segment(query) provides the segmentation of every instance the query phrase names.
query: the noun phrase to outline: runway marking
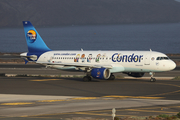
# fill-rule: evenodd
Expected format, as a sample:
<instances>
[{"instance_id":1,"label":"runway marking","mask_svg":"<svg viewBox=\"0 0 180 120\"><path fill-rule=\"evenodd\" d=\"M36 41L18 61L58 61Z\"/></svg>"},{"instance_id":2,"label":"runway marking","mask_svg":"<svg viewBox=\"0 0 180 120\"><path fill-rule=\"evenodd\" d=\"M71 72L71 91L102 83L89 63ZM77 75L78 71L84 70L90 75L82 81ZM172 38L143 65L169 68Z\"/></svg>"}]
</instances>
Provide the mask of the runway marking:
<instances>
[{"instance_id":1,"label":"runway marking","mask_svg":"<svg viewBox=\"0 0 180 120\"><path fill-rule=\"evenodd\" d=\"M147 95L148 96L158 96L170 94L176 93L180 92L180 90L176 91L175 91L164 93L159 94Z\"/></svg>"},{"instance_id":2,"label":"runway marking","mask_svg":"<svg viewBox=\"0 0 180 120\"><path fill-rule=\"evenodd\" d=\"M16 103L1 103L0 105L24 105L33 104L35 103L29 102L18 102Z\"/></svg>"},{"instance_id":3,"label":"runway marking","mask_svg":"<svg viewBox=\"0 0 180 120\"><path fill-rule=\"evenodd\" d=\"M112 114L100 114L89 112L75 112L70 114L79 114L92 115L105 116L112 116ZM129 116L133 117L137 117L138 116L126 115L115 115L118 116L122 116L131 117Z\"/></svg>"},{"instance_id":4,"label":"runway marking","mask_svg":"<svg viewBox=\"0 0 180 120\"><path fill-rule=\"evenodd\" d=\"M40 100L35 102L55 102L64 101L68 101L66 100Z\"/></svg>"},{"instance_id":5,"label":"runway marking","mask_svg":"<svg viewBox=\"0 0 180 120\"><path fill-rule=\"evenodd\" d=\"M42 115L42 117L45 116L49 116L62 115L67 115L72 114L70 115L75 114L79 114L83 115L81 114L86 115L94 115L104 117L102 116L107 116L111 117L112 115L113 114L105 113L100 114L102 113L94 113L90 111L91 112L86 112L88 111L84 112L77 112L63 113L47 114L38 115L24 116L20 116L23 117L36 117L41 118ZM128 115L117 115L115 116L124 117L136 117L138 116ZM110 111L112 111L111 109Z\"/></svg>"},{"instance_id":6,"label":"runway marking","mask_svg":"<svg viewBox=\"0 0 180 120\"><path fill-rule=\"evenodd\" d=\"M141 109L143 110L139 109L124 109L128 111L132 111L145 112L149 112L153 113L151 112L160 113L166 113L177 114L179 112L175 112L163 111L159 111L149 110L145 110Z\"/></svg>"},{"instance_id":7,"label":"runway marking","mask_svg":"<svg viewBox=\"0 0 180 120\"><path fill-rule=\"evenodd\" d=\"M77 100L84 100L95 99L99 99L101 97L82 97L78 98L72 98L70 99Z\"/></svg>"},{"instance_id":8,"label":"runway marking","mask_svg":"<svg viewBox=\"0 0 180 120\"><path fill-rule=\"evenodd\" d=\"M176 93L180 92L180 90L176 90L178 91L174 91L165 93L154 94L152 95L138 96L119 96L113 95L107 96L103 96L101 97L108 98L130 98L145 99L162 99L166 97L150 97L153 96L158 96L170 94ZM29 80L32 81L38 81L42 82L43 81L52 81L61 80L65 80L63 79L41 79L37 80ZM74 98L75 100L79 100L94 99L98 99L98 97L90 97L88 98ZM180 87L179 85L168 84L162 83L155 83L158 84L165 85L177 87Z\"/></svg>"},{"instance_id":9,"label":"runway marking","mask_svg":"<svg viewBox=\"0 0 180 120\"><path fill-rule=\"evenodd\" d=\"M161 108L165 109L178 108L180 107L180 106L164 106L166 107L161 106L163 107L155 107L143 108L138 108L141 109L161 109Z\"/></svg>"},{"instance_id":10,"label":"runway marking","mask_svg":"<svg viewBox=\"0 0 180 120\"><path fill-rule=\"evenodd\" d=\"M103 117L104 116L111 116L111 114L110 114L112 110L111 109L109 110L91 111L78 112L62 113L46 114L37 115L23 116L20 117L30 117L35 118L33 117L40 118L52 118L52 119L55 117L48 117L49 116L64 115L71 115L75 114L86 115L99 116ZM152 107L148 108L144 108L132 109L121 109L117 110L119 109L115 110L118 112L119 111L125 111L123 112L128 111L140 112L144 112L155 113L153 112L157 113L161 113L168 114L166 113L173 114L177 114L178 112L163 111L147 110L143 110L146 109L151 109ZM116 116L121 117L137 117L139 116L131 115L117 115L121 113L117 113ZM177 107L175 106L169 106L172 107ZM156 108L158 107L154 107L152 108ZM179 107L180 107L180 106L176 106ZM101 112L103 113L98 113ZM45 115L46 117L44 117ZM105 112L107 113L104 113Z\"/></svg>"},{"instance_id":11,"label":"runway marking","mask_svg":"<svg viewBox=\"0 0 180 120\"><path fill-rule=\"evenodd\" d=\"M115 95L112 95L108 96L102 96L102 97L115 98L132 98L145 99L163 99L165 97L153 97L139 96L119 96Z\"/></svg>"},{"instance_id":12,"label":"runway marking","mask_svg":"<svg viewBox=\"0 0 180 120\"><path fill-rule=\"evenodd\" d=\"M165 97L151 97L137 96L119 96L111 95L113 96L109 96L95 97L81 97L75 98L63 99L49 100L40 100L33 102L23 102L9 103L1 103L0 105L21 105L34 104L38 104L38 102L44 102L48 103L55 102L70 101L75 100L90 100L97 99L112 98L130 98L145 99L161 99ZM107 100L112 100L110 99L104 99Z\"/></svg>"},{"instance_id":13,"label":"runway marking","mask_svg":"<svg viewBox=\"0 0 180 120\"><path fill-rule=\"evenodd\" d=\"M39 82L46 81L53 81L60 80L64 80L62 79L40 79L36 80L29 80L32 81L41 81Z\"/></svg>"},{"instance_id":14,"label":"runway marking","mask_svg":"<svg viewBox=\"0 0 180 120\"><path fill-rule=\"evenodd\" d=\"M150 95L144 95L147 96L158 96L170 94L176 93L180 92L180 90L176 90L178 91L174 91L165 93L156 94ZM180 87L179 85L168 84L162 83L156 83L158 84L171 86L178 87Z\"/></svg>"}]
</instances>

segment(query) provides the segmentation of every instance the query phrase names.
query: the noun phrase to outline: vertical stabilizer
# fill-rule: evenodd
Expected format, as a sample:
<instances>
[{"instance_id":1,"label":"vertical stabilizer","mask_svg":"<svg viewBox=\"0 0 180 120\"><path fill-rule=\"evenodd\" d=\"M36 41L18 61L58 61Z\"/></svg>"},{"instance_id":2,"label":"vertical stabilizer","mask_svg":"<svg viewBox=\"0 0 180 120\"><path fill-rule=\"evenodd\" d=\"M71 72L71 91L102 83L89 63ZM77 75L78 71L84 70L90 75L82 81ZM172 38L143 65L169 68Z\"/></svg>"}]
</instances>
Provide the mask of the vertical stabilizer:
<instances>
[{"instance_id":1,"label":"vertical stabilizer","mask_svg":"<svg viewBox=\"0 0 180 120\"><path fill-rule=\"evenodd\" d=\"M23 21L23 23L25 35L26 40L28 48L29 53L33 53L42 52L50 51L50 50L44 42L42 38L41 37L33 26L30 21Z\"/></svg>"}]
</instances>

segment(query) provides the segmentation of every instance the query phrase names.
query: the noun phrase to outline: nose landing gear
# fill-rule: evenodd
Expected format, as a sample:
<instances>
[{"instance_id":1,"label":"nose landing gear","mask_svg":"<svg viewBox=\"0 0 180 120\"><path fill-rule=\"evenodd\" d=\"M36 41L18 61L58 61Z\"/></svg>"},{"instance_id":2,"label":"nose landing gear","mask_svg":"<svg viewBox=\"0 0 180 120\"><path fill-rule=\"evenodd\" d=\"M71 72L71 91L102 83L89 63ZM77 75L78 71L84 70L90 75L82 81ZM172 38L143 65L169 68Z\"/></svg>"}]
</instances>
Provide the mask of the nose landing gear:
<instances>
[{"instance_id":1,"label":"nose landing gear","mask_svg":"<svg viewBox=\"0 0 180 120\"><path fill-rule=\"evenodd\" d=\"M156 82L156 80L153 76L156 74L152 72L149 73L151 76L150 82Z\"/></svg>"}]
</instances>

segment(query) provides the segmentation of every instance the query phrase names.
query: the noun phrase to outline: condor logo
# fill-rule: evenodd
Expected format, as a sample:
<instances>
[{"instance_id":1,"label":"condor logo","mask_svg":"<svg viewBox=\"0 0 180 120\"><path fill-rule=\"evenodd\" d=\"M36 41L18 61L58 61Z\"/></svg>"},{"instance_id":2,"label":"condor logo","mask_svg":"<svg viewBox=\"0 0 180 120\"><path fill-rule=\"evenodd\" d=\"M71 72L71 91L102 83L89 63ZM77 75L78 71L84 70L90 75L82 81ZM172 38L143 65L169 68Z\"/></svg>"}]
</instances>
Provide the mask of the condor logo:
<instances>
[{"instance_id":1,"label":"condor logo","mask_svg":"<svg viewBox=\"0 0 180 120\"><path fill-rule=\"evenodd\" d=\"M37 35L35 31L33 30L29 30L27 33L27 37L29 42L31 43L35 42L35 41L37 37Z\"/></svg>"},{"instance_id":2,"label":"condor logo","mask_svg":"<svg viewBox=\"0 0 180 120\"><path fill-rule=\"evenodd\" d=\"M112 61L115 62L141 62L142 58L143 60L143 55L134 55L134 53L131 55L123 55L116 53L112 55Z\"/></svg>"}]
</instances>

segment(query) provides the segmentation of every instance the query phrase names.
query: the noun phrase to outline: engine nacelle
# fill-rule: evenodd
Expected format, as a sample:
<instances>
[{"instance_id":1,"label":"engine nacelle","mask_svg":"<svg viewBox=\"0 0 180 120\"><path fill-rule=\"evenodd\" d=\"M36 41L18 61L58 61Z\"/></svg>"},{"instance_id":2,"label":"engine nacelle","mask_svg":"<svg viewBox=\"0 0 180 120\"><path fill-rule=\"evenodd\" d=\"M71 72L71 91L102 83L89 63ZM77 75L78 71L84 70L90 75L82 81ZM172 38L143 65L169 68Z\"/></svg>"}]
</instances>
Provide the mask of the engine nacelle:
<instances>
[{"instance_id":1,"label":"engine nacelle","mask_svg":"<svg viewBox=\"0 0 180 120\"><path fill-rule=\"evenodd\" d=\"M93 78L100 79L108 79L109 78L111 74L109 69L103 68L93 68L91 71L91 75Z\"/></svg>"},{"instance_id":2,"label":"engine nacelle","mask_svg":"<svg viewBox=\"0 0 180 120\"><path fill-rule=\"evenodd\" d=\"M127 72L129 73L124 73L128 75L128 76L137 77L143 77L145 73L141 73L140 71L140 73L132 72Z\"/></svg>"}]
</instances>

